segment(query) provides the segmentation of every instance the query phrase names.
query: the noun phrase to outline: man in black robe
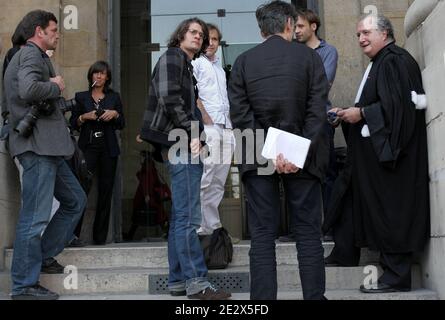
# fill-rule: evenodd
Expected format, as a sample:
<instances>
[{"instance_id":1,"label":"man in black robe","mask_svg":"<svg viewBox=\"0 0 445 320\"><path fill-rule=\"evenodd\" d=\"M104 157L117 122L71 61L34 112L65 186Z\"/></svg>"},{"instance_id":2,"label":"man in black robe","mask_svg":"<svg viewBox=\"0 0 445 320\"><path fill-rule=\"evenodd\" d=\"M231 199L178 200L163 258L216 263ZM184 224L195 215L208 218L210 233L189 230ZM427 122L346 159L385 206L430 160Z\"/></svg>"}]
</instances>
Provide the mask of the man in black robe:
<instances>
[{"instance_id":1,"label":"man in black robe","mask_svg":"<svg viewBox=\"0 0 445 320\"><path fill-rule=\"evenodd\" d=\"M380 251L380 263L384 272L375 285L359 287L362 292L371 293L406 291L411 290L411 269L413 254L422 250L429 236L429 187L426 126L425 115L426 101L422 85L421 73L417 63L407 51L395 45L394 34L391 22L383 16L367 15L357 25L357 35L361 49L371 60L360 87L354 107L343 109L332 109L347 126L348 164L337 185L330 214L324 226L325 231L332 225L338 241L328 261L346 265L357 265L360 255L359 247L368 247L372 250Z\"/></svg>"}]
</instances>

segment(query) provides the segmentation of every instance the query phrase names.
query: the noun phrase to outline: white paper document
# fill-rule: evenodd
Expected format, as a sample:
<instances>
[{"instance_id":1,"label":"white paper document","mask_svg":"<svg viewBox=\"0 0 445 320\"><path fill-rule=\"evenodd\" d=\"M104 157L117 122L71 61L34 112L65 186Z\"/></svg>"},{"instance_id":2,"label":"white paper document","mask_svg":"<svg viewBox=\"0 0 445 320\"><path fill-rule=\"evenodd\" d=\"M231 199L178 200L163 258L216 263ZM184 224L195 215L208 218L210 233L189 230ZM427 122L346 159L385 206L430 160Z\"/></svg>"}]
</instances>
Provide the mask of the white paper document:
<instances>
[{"instance_id":1,"label":"white paper document","mask_svg":"<svg viewBox=\"0 0 445 320\"><path fill-rule=\"evenodd\" d=\"M304 166L311 142L310 140L288 132L271 127L270 126L262 152L262 156L267 159L275 160L279 154L283 154L284 158L295 165L299 168L304 168Z\"/></svg>"}]
</instances>

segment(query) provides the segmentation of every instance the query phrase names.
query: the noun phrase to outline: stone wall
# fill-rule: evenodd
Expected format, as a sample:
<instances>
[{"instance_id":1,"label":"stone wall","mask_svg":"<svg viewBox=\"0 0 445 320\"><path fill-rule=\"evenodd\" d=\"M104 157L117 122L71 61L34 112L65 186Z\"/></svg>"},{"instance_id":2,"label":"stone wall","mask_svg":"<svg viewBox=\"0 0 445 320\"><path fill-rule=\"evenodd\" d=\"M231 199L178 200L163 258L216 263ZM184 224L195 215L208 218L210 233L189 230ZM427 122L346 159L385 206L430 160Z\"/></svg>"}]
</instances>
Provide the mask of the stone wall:
<instances>
[{"instance_id":1,"label":"stone wall","mask_svg":"<svg viewBox=\"0 0 445 320\"><path fill-rule=\"evenodd\" d=\"M107 59L108 5L108 0L102 0L86 1L84 0L26 0L18 2L12 2L2 1L0 8L0 35L3 45L3 51L1 56L2 62L5 52L11 47L10 38L17 24L26 13L32 10L41 9L53 12L59 21L59 27L61 35L58 47L52 60L57 72L64 77L67 88L63 95L67 98L72 98L75 92L87 89L86 74L89 67L92 63L99 59ZM64 13L64 8L69 5L74 5L78 10L78 29L68 30L64 28L64 21L67 14Z\"/></svg>"},{"instance_id":2,"label":"stone wall","mask_svg":"<svg viewBox=\"0 0 445 320\"><path fill-rule=\"evenodd\" d=\"M416 0L406 15L405 27L407 34L406 48L410 51L419 63L422 70L424 86L428 98L427 121L429 155L430 189L431 217L431 240L425 252L422 265L424 285L428 288L437 291L441 299L445 299L445 278L443 274L445 267L445 216L444 212L445 204L445 151L443 140L445 133L445 119L444 112L445 98L444 94L445 82L445 39L443 35L443 28L445 20L445 2L438 0Z\"/></svg>"}]
</instances>

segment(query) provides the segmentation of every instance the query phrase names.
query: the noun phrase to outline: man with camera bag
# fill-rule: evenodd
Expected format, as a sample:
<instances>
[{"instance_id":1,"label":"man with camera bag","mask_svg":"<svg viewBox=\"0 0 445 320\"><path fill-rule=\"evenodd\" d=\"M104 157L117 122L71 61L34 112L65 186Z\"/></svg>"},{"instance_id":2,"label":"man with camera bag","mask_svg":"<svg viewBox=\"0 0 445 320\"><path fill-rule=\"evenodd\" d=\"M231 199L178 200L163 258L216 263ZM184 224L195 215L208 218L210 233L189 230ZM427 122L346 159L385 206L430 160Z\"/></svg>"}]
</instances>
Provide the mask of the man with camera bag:
<instances>
[{"instance_id":1,"label":"man with camera bag","mask_svg":"<svg viewBox=\"0 0 445 320\"><path fill-rule=\"evenodd\" d=\"M17 157L23 168L22 205L17 224L11 273L12 279L12 300L50 300L57 299L58 295L39 285L40 272L49 269L64 269L52 257L57 256L71 239L75 227L86 204L86 196L79 183L65 161L65 157L70 157L74 152L74 146L69 134L65 120L56 103L65 87L62 76L56 76L49 58L45 52L56 48L59 37L56 18L52 13L38 10L29 13L23 18L22 22L27 43L12 59L5 74L5 94L10 113L11 129L9 140L11 157ZM50 222L50 216L53 196L60 202L60 207Z\"/></svg>"}]
</instances>

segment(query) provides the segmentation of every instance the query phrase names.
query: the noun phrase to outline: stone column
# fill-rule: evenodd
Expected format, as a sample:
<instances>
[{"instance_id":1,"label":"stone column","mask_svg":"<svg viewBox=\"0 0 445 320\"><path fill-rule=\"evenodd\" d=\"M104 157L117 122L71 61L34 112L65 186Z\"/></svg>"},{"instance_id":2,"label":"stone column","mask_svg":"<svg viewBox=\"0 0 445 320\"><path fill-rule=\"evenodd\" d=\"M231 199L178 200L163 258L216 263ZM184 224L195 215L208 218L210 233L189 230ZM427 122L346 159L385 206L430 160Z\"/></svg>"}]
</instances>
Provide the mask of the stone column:
<instances>
[{"instance_id":1,"label":"stone column","mask_svg":"<svg viewBox=\"0 0 445 320\"><path fill-rule=\"evenodd\" d=\"M413 55L419 63L422 70L424 88L428 98L427 121L430 183L431 225L431 240L425 251L422 262L422 275L424 286L438 292L440 299L445 299L445 278L443 274L445 267L445 216L444 212L445 204L445 148L442 140L445 135L445 118L444 113L445 97L444 93L445 83L445 40L443 36L443 22L445 18L445 2L438 0L416 0L408 11L405 22L405 29L408 37L406 47Z\"/></svg>"}]
</instances>

